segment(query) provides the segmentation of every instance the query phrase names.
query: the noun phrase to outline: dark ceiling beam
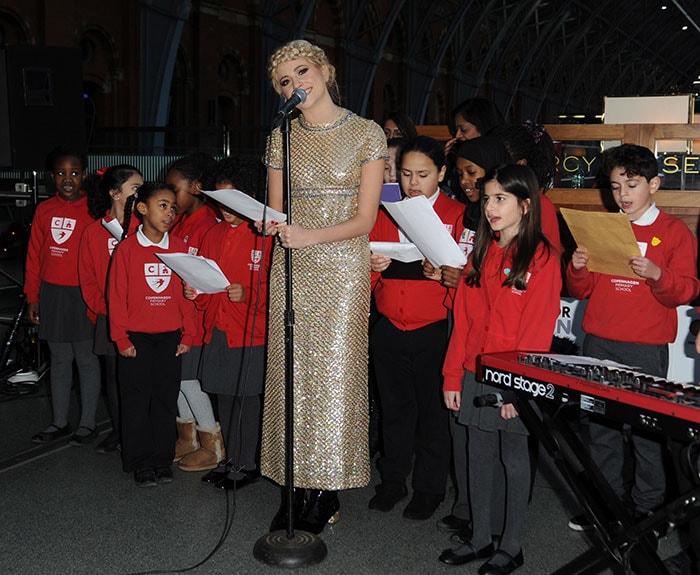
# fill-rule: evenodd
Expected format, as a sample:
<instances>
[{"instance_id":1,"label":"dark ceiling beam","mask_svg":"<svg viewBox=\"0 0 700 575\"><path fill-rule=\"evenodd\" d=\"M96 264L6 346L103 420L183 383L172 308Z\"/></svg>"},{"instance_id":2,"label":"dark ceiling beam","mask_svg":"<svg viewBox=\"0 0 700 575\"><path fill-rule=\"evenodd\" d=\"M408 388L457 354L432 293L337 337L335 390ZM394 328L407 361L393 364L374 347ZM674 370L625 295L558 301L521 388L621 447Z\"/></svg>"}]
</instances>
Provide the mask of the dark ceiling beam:
<instances>
[{"instance_id":1,"label":"dark ceiling beam","mask_svg":"<svg viewBox=\"0 0 700 575\"><path fill-rule=\"evenodd\" d=\"M461 47L455 60L455 70L454 74L458 77L465 73L460 71L468 54L473 50L474 44L478 38L478 34L493 8L493 6L500 0L489 0L481 10L481 12L472 24L470 32L464 38L460 38L459 43ZM477 94L480 86L477 83L475 91L467 96L473 96ZM455 93L459 96L459 87L455 85ZM460 26L464 27L466 24L462 21Z\"/></svg>"},{"instance_id":2,"label":"dark ceiling beam","mask_svg":"<svg viewBox=\"0 0 700 575\"><path fill-rule=\"evenodd\" d=\"M604 13L608 6L617 0L605 0L599 3L595 11L591 15L592 17L581 23L575 34L571 41L567 42L560 55L555 62L548 67L548 76L542 89L542 95L535 116L536 118L539 114L543 103L548 97L552 86L563 68L572 58L574 51L578 49L580 44L588 33L595 20L596 15Z\"/></svg>"},{"instance_id":3,"label":"dark ceiling beam","mask_svg":"<svg viewBox=\"0 0 700 575\"><path fill-rule=\"evenodd\" d=\"M294 39L303 38L310 19L316 6L316 0L304 0L299 10L299 2L292 0L285 2L278 0L265 0L263 12L264 16L262 26L262 52L264 60L259 64L266 72L262 76L260 97L262 101L260 110L261 116L259 125L268 126L281 102L281 98L273 91L267 77L266 69L269 58L278 47Z\"/></svg>"},{"instance_id":4,"label":"dark ceiling beam","mask_svg":"<svg viewBox=\"0 0 700 575\"><path fill-rule=\"evenodd\" d=\"M416 69L409 79L409 114L419 123L423 124L434 85L449 47L456 33L460 28L460 23L473 3L473 0L468 1L464 0L460 3L458 10L454 13L435 53L429 74L420 74Z\"/></svg>"},{"instance_id":5,"label":"dark ceiling beam","mask_svg":"<svg viewBox=\"0 0 700 575\"><path fill-rule=\"evenodd\" d=\"M477 84L482 85L485 81L486 74L492 62L495 58L502 45L511 34L514 34L513 29L518 29L520 23L528 18L534 9L539 5L541 0L537 0L534 4L523 2L517 3L517 8L511 11L511 12L500 26L500 30L494 39L487 53L483 59L477 77ZM526 12L526 16L521 16L521 12Z\"/></svg>"},{"instance_id":6,"label":"dark ceiling beam","mask_svg":"<svg viewBox=\"0 0 700 575\"><path fill-rule=\"evenodd\" d=\"M511 83L512 87L511 96L505 111L510 110L513 105L523 79L529 76L539 63L538 54L544 54L543 45L550 40L555 30L564 23L571 12L567 3L562 2L545 27L537 33L536 40L522 59L521 65L515 78Z\"/></svg>"},{"instance_id":7,"label":"dark ceiling beam","mask_svg":"<svg viewBox=\"0 0 700 575\"><path fill-rule=\"evenodd\" d=\"M346 72L346 95L348 107L361 116L366 115L369 99L373 89L377 69L382 59L387 41L406 0L393 0L388 14L384 16L384 20L375 45L363 45L359 40L361 25L368 13L368 0L363 0L348 11L352 16L346 38L347 67Z\"/></svg>"}]
</instances>

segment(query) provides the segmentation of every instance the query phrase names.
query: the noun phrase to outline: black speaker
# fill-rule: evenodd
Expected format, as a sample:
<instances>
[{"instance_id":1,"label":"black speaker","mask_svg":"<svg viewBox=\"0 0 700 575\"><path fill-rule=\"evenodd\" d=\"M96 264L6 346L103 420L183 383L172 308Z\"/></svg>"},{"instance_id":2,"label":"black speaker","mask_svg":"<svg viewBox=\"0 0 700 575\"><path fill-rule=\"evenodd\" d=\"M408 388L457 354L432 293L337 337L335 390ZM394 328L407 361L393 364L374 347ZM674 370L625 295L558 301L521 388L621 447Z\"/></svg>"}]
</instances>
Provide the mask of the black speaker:
<instances>
[{"instance_id":1,"label":"black speaker","mask_svg":"<svg viewBox=\"0 0 700 575\"><path fill-rule=\"evenodd\" d=\"M8 46L0 50L0 168L9 168L19 170L44 170L47 154L56 146L67 146L78 151L85 151L85 130L81 50L77 48L33 46Z\"/></svg>"}]
</instances>

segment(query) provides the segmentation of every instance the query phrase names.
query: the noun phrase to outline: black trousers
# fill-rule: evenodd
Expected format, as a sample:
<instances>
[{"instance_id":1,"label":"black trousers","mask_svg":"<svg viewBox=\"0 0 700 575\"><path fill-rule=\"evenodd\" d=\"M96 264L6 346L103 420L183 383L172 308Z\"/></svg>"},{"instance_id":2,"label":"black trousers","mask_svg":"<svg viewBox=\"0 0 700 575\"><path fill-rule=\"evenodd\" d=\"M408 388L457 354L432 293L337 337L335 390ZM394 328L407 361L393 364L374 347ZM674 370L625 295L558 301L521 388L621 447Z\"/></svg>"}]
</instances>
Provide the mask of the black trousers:
<instances>
[{"instance_id":1,"label":"black trousers","mask_svg":"<svg viewBox=\"0 0 700 575\"><path fill-rule=\"evenodd\" d=\"M177 406L181 375L181 358L175 356L180 339L180 331L151 334L129 332L129 336L136 349L136 358L118 357L118 374L121 405L122 453L123 469L129 472L151 467L164 467L172 464L175 451Z\"/></svg>"},{"instance_id":2,"label":"black trousers","mask_svg":"<svg viewBox=\"0 0 700 575\"><path fill-rule=\"evenodd\" d=\"M397 328L383 316L373 328L370 339L378 392L380 401L383 454L378 463L383 482L404 482L411 471L411 464L414 457L412 485L415 491L441 495L445 493L451 453L447 411L443 399L441 370L447 343L447 320L439 321L414 330L404 331Z\"/></svg>"}]
</instances>

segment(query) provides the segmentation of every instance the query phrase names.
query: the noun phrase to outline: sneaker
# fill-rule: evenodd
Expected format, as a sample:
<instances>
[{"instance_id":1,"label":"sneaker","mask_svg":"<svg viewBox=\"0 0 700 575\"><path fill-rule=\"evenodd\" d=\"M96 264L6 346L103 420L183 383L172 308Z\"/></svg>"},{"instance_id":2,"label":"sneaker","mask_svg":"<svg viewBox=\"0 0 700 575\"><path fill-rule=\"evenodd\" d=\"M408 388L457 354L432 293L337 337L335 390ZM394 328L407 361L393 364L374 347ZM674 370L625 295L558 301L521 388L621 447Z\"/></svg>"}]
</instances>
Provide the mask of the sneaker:
<instances>
[{"instance_id":1,"label":"sneaker","mask_svg":"<svg viewBox=\"0 0 700 575\"><path fill-rule=\"evenodd\" d=\"M135 484L139 487L151 487L156 486L156 478L154 470L150 468L134 471L134 478Z\"/></svg>"},{"instance_id":2,"label":"sneaker","mask_svg":"<svg viewBox=\"0 0 700 575\"><path fill-rule=\"evenodd\" d=\"M568 523L569 528L575 531L583 532L588 531L593 529L593 525L585 514L581 514L571 518Z\"/></svg>"},{"instance_id":3,"label":"sneaker","mask_svg":"<svg viewBox=\"0 0 700 575\"><path fill-rule=\"evenodd\" d=\"M7 382L11 384L24 383L35 383L39 380L39 375L37 371L31 368L29 369L23 369L8 377Z\"/></svg>"},{"instance_id":4,"label":"sneaker","mask_svg":"<svg viewBox=\"0 0 700 575\"><path fill-rule=\"evenodd\" d=\"M155 482L158 484L167 484L172 483L173 479L173 472L170 466L165 466L161 467L155 467Z\"/></svg>"}]
</instances>

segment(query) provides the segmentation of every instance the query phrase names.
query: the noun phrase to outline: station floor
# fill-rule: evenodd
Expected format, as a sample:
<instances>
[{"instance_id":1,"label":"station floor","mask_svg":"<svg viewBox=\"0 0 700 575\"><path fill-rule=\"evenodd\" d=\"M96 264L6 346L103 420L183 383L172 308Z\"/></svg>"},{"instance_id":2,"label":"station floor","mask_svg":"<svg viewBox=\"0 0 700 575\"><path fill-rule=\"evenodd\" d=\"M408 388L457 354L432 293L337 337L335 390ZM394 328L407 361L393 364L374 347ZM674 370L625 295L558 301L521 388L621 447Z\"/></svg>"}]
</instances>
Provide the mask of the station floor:
<instances>
[{"instance_id":1,"label":"station floor","mask_svg":"<svg viewBox=\"0 0 700 575\"><path fill-rule=\"evenodd\" d=\"M21 395L0 394L0 574L6 575L120 575L141 573L252 574L278 573L285 570L259 562L252 554L256 541L265 534L279 503L279 488L263 479L235 493L222 491L199 481L202 474L175 470L175 482L146 489L135 487L132 476L123 472L118 454L99 454L94 447L110 431L103 400L98 418L101 435L93 445L73 446L65 439L46 445L32 444L29 438L51 421L48 375L31 393ZM451 546L449 535L437 530L436 520L449 513L453 498L451 491L430 521L409 523L400 515L407 499L387 514L370 511L366 506L379 480L374 461L372 482L369 487L341 492L340 521L321 535L329 553L320 564L294 570L304 574L476 574L481 561L461 567L447 567L436 560L442 550ZM589 536L568 529L567 520L577 509L573 496L547 455L542 452L523 540L525 563L516 574L549 574L591 546ZM0 282L0 317L15 308L13 290ZM673 534L660 542L659 555L667 558L679 550L678 536ZM73 395L71 423L77 422L77 394Z\"/></svg>"}]
</instances>

